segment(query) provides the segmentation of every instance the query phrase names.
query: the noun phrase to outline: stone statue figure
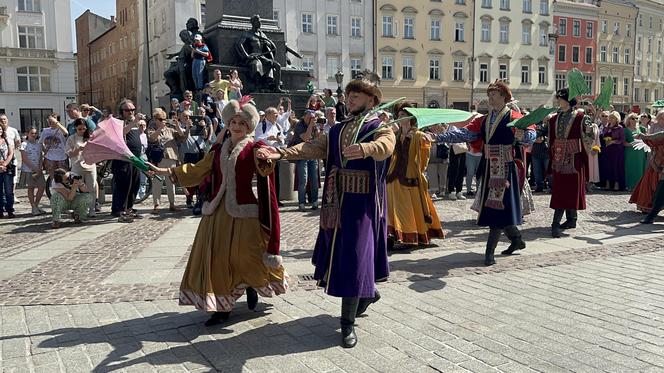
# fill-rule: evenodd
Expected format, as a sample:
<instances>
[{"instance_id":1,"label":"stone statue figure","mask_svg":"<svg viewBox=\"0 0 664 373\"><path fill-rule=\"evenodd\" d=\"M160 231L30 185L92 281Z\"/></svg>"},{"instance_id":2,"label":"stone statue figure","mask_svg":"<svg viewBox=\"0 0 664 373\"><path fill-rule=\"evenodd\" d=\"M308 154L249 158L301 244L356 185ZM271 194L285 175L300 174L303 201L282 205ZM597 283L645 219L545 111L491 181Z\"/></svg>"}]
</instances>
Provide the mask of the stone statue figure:
<instances>
[{"instance_id":1,"label":"stone statue figure","mask_svg":"<svg viewBox=\"0 0 664 373\"><path fill-rule=\"evenodd\" d=\"M171 63L171 67L164 73L166 83L170 90L171 97L182 98L184 91L189 90L194 91L195 86L192 77L192 46L195 34L200 34L198 22L195 18L190 18L186 23L186 28L180 31L179 36L183 43L181 50L176 54L168 54L165 58L170 59L177 56L175 64Z\"/></svg>"},{"instance_id":2,"label":"stone statue figure","mask_svg":"<svg viewBox=\"0 0 664 373\"><path fill-rule=\"evenodd\" d=\"M241 59L250 70L251 78L256 82L256 86L266 89L273 92L283 92L281 78L281 66L276 60L276 45L260 30L261 24L261 20L259 15L255 15L251 17L252 30L243 32L236 42L236 50Z\"/></svg>"}]
</instances>

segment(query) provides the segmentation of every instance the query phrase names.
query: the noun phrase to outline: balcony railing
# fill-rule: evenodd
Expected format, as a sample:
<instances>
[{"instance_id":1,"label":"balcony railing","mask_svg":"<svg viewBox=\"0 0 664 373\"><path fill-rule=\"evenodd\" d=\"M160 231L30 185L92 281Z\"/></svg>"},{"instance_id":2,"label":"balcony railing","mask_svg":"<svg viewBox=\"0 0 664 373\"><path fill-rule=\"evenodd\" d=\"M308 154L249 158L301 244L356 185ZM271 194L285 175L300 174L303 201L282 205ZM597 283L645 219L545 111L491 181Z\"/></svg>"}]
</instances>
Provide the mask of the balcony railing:
<instances>
[{"instance_id":1,"label":"balcony railing","mask_svg":"<svg viewBox=\"0 0 664 373\"><path fill-rule=\"evenodd\" d=\"M4 47L0 47L0 57L24 58L45 59L55 59L56 55L55 51L52 50L34 49L12 48Z\"/></svg>"}]
</instances>

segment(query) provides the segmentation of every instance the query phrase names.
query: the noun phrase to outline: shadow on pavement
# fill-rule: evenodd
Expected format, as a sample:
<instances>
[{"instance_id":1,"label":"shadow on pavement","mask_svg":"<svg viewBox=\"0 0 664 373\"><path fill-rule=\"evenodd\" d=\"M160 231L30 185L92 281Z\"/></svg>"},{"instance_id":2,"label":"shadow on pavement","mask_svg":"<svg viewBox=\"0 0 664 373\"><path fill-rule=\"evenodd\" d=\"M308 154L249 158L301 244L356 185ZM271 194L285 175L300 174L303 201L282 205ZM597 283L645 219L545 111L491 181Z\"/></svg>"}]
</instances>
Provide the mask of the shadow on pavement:
<instances>
[{"instance_id":1,"label":"shadow on pavement","mask_svg":"<svg viewBox=\"0 0 664 373\"><path fill-rule=\"evenodd\" d=\"M339 341L335 331L338 325L338 319L326 314L301 318L283 323L271 323L251 329L223 339L215 339L201 336L233 334L233 325L266 316L266 306L256 312L244 310L233 313L228 321L217 326L205 327L203 323L209 315L198 311L186 313L167 312L90 328L83 327L65 328L29 335L0 336L0 341L26 337L53 336L39 343L38 348L52 348L56 349L102 343L110 344L113 349L92 371L97 373L114 371L144 363L154 366L172 364L194 363L204 365L214 371L242 372L247 361L254 358L283 355L301 352L321 350L337 346ZM307 334L303 337L294 337L287 332L292 328L301 330L311 325L322 325L326 335ZM127 357L142 350L145 343L165 343L171 346L136 358Z\"/></svg>"},{"instance_id":2,"label":"shadow on pavement","mask_svg":"<svg viewBox=\"0 0 664 373\"><path fill-rule=\"evenodd\" d=\"M441 279L446 277L451 269L483 266L484 255L481 254L468 252L469 253L455 253L436 258L409 259L390 261L390 267L391 271L401 271L412 274L406 278L412 282L409 286L410 289L419 292L426 292L443 289L447 283Z\"/></svg>"}]
</instances>

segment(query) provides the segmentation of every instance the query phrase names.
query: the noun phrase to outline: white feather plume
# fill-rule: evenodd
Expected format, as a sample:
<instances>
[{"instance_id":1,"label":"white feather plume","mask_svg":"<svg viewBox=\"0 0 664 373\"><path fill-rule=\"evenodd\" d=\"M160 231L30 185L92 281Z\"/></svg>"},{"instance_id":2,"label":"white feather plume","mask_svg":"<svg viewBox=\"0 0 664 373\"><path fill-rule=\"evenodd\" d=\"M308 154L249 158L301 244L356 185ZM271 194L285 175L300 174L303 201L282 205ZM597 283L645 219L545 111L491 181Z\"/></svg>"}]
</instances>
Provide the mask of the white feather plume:
<instances>
[{"instance_id":1,"label":"white feather plume","mask_svg":"<svg viewBox=\"0 0 664 373\"><path fill-rule=\"evenodd\" d=\"M642 150L645 152L651 152L651 149L646 143L639 139L635 139L631 144L634 150Z\"/></svg>"}]
</instances>

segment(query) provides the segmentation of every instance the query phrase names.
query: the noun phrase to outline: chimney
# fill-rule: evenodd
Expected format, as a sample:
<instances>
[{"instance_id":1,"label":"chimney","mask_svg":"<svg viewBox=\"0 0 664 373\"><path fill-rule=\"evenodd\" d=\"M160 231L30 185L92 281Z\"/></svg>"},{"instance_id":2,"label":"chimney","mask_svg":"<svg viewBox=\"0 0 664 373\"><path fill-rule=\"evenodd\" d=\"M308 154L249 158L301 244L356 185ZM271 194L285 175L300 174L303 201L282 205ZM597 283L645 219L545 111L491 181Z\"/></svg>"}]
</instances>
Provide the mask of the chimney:
<instances>
[{"instance_id":1,"label":"chimney","mask_svg":"<svg viewBox=\"0 0 664 373\"><path fill-rule=\"evenodd\" d=\"M113 15L110 16L111 22L112 23L116 23L115 16Z\"/></svg>"}]
</instances>

